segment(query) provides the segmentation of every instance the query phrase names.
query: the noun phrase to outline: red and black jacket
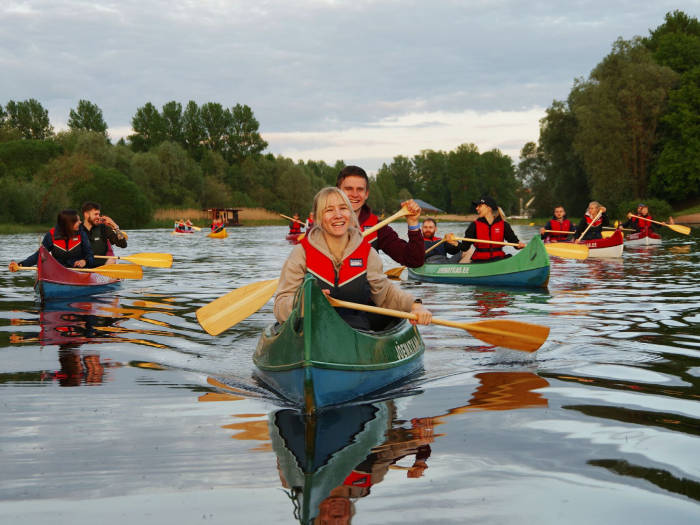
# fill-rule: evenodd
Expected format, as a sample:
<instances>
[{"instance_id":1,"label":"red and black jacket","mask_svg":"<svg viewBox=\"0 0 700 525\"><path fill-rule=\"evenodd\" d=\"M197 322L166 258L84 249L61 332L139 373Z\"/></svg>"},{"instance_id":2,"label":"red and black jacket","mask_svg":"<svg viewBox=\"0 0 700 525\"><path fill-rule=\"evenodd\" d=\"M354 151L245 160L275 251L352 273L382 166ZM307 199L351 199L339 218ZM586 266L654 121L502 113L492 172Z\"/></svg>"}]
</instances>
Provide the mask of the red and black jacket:
<instances>
[{"instance_id":1,"label":"red and black jacket","mask_svg":"<svg viewBox=\"0 0 700 525\"><path fill-rule=\"evenodd\" d=\"M465 237L483 240L489 240L503 242L518 243L519 240L508 223L503 221L500 216L496 216L491 224L484 218L480 217L469 226L465 233ZM503 246L493 244L481 243L475 243L475 250L471 258L475 262L503 259L507 256L503 250ZM467 251L472 243L467 241L462 241L459 248L463 251Z\"/></svg>"},{"instance_id":2,"label":"red and black jacket","mask_svg":"<svg viewBox=\"0 0 700 525\"><path fill-rule=\"evenodd\" d=\"M337 269L331 259L311 244L307 235L301 242L305 251L307 271L315 277L321 289L329 290L332 298L363 304L372 304L370 287L367 277L368 260L371 249L370 244L365 240L350 254L343 259L341 266ZM361 329L369 329L369 321L364 312L339 308L337 310L340 316L353 327Z\"/></svg>"},{"instance_id":3,"label":"red and black jacket","mask_svg":"<svg viewBox=\"0 0 700 525\"><path fill-rule=\"evenodd\" d=\"M95 262L89 239L84 229L79 229L78 233L68 238L61 237L56 233L57 228L55 226L43 237L42 244L61 265L68 267L73 267L76 261L84 259L87 267L95 267ZM24 260L20 262L20 266L35 266L38 261L38 249L36 252Z\"/></svg>"},{"instance_id":4,"label":"red and black jacket","mask_svg":"<svg viewBox=\"0 0 700 525\"><path fill-rule=\"evenodd\" d=\"M547 230L553 230L565 232L573 232L574 230L573 225L569 219L564 216L563 220L559 220L553 217L546 223L544 229ZM570 234L564 233L560 234L556 233L546 233L542 234L542 238L548 238L554 241L566 241Z\"/></svg>"},{"instance_id":5,"label":"red and black jacket","mask_svg":"<svg viewBox=\"0 0 700 525\"><path fill-rule=\"evenodd\" d=\"M459 246L454 246L451 244L444 242L425 255L426 263L431 257L434 259L445 257L449 254L453 255L459 252ZM435 236L431 238L423 237L424 247L426 251L443 239Z\"/></svg>"},{"instance_id":6,"label":"red and black jacket","mask_svg":"<svg viewBox=\"0 0 700 525\"><path fill-rule=\"evenodd\" d=\"M609 222L607 215L603 213L600 218L593 223L582 240L598 239L602 238L602 231L603 227L608 226ZM592 222L593 218L586 214L578 224L574 235L576 240L585 231Z\"/></svg>"},{"instance_id":7,"label":"red and black jacket","mask_svg":"<svg viewBox=\"0 0 700 525\"><path fill-rule=\"evenodd\" d=\"M383 251L396 262L402 265L413 268L419 267L423 265L425 260L425 252L422 234L420 229L408 230L408 242L400 238L396 232L388 225L381 228L376 232L366 238L377 251ZM358 216L358 221L362 231L375 225L379 222L377 216L373 214L367 205L363 205Z\"/></svg>"},{"instance_id":8,"label":"red and black jacket","mask_svg":"<svg viewBox=\"0 0 700 525\"><path fill-rule=\"evenodd\" d=\"M289 234L300 234L301 232L301 226L298 222L292 221L289 227Z\"/></svg>"},{"instance_id":9,"label":"red and black jacket","mask_svg":"<svg viewBox=\"0 0 700 525\"><path fill-rule=\"evenodd\" d=\"M654 231L654 225L650 221L653 217L650 215L645 215L643 219L639 219L635 217L631 218L622 225L623 228L627 228L632 227L638 232L645 232L648 236L649 232Z\"/></svg>"}]
</instances>

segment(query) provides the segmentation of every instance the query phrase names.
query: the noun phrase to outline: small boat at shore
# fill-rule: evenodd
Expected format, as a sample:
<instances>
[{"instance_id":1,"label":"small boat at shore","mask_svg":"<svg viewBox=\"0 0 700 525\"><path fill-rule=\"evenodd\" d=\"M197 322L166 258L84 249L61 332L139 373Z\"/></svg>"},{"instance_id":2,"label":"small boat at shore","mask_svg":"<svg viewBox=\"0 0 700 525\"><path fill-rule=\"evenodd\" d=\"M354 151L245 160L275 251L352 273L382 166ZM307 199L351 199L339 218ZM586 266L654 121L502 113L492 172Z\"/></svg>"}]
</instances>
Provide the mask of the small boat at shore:
<instances>
[{"instance_id":1,"label":"small boat at shore","mask_svg":"<svg viewBox=\"0 0 700 525\"><path fill-rule=\"evenodd\" d=\"M195 233L194 229L189 231L173 231L172 230L171 235L178 236L187 236Z\"/></svg>"},{"instance_id":2,"label":"small boat at shore","mask_svg":"<svg viewBox=\"0 0 700 525\"><path fill-rule=\"evenodd\" d=\"M511 257L492 262L463 264L426 264L418 268L408 268L408 276L415 280L446 284L519 287L546 287L549 279L550 265L549 256L542 241L539 236L535 236L524 248Z\"/></svg>"},{"instance_id":3,"label":"small boat at shore","mask_svg":"<svg viewBox=\"0 0 700 525\"><path fill-rule=\"evenodd\" d=\"M286 235L286 240L291 244L296 244L299 242L299 238L304 234L302 233L291 233Z\"/></svg>"},{"instance_id":4,"label":"small boat at shore","mask_svg":"<svg viewBox=\"0 0 700 525\"><path fill-rule=\"evenodd\" d=\"M37 277L35 288L39 294L42 302L54 299L63 299L97 294L113 290L120 285L121 280L92 272L81 272L65 267L57 261L45 247L41 246L39 250L39 255L37 265Z\"/></svg>"},{"instance_id":5,"label":"small boat at shore","mask_svg":"<svg viewBox=\"0 0 700 525\"><path fill-rule=\"evenodd\" d=\"M212 238L225 238L228 236L227 232L225 228L222 228L221 230L207 234L207 237Z\"/></svg>"},{"instance_id":6,"label":"small boat at shore","mask_svg":"<svg viewBox=\"0 0 700 525\"><path fill-rule=\"evenodd\" d=\"M421 369L424 344L416 327L405 320L392 320L385 330L374 332L356 330L346 323L329 303L313 277L308 275L297 293L293 310L285 323L271 325L264 329L252 359L256 367L255 375L270 388L303 409L307 415L329 406L342 404L376 392L403 379Z\"/></svg>"}]
</instances>

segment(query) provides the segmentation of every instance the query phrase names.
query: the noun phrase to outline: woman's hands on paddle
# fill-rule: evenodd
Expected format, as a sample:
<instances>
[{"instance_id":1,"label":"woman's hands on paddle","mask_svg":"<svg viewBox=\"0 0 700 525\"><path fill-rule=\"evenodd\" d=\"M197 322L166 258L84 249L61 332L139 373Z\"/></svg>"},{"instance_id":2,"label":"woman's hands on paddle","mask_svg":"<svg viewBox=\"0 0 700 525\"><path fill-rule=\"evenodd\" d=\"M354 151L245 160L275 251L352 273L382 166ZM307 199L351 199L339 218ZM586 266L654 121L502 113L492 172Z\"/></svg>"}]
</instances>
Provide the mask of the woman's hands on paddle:
<instances>
[{"instance_id":1,"label":"woman's hands on paddle","mask_svg":"<svg viewBox=\"0 0 700 525\"><path fill-rule=\"evenodd\" d=\"M415 226L419 224L419 217L421 213L421 208L413 199L409 199L409 200L402 202L400 206L408 208L409 213L406 217L407 222L408 226Z\"/></svg>"},{"instance_id":2,"label":"woman's hands on paddle","mask_svg":"<svg viewBox=\"0 0 700 525\"><path fill-rule=\"evenodd\" d=\"M418 318L415 320L410 320L411 324L418 324L427 325L431 323L432 319L432 313L427 309L420 303L414 302L411 309L411 313L415 314Z\"/></svg>"},{"instance_id":3,"label":"woman's hands on paddle","mask_svg":"<svg viewBox=\"0 0 700 525\"><path fill-rule=\"evenodd\" d=\"M82 259L82 260L75 261L73 267L78 268L83 268L87 265L86 260Z\"/></svg>"},{"instance_id":4,"label":"woman's hands on paddle","mask_svg":"<svg viewBox=\"0 0 700 525\"><path fill-rule=\"evenodd\" d=\"M17 262L13 261L11 261L8 268L10 272L17 272L19 269L19 265Z\"/></svg>"}]
</instances>

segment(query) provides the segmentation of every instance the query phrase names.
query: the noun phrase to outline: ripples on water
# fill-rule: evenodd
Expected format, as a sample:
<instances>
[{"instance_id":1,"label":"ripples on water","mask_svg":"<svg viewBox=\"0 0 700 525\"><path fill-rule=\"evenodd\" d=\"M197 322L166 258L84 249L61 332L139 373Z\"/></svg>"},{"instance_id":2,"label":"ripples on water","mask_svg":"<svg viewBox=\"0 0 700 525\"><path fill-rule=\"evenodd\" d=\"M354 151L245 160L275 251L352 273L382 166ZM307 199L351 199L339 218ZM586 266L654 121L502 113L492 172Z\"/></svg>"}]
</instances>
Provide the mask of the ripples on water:
<instances>
[{"instance_id":1,"label":"ripples on water","mask_svg":"<svg viewBox=\"0 0 700 525\"><path fill-rule=\"evenodd\" d=\"M662 247L626 249L622 260L553 261L548 290L507 290L404 282L400 285L418 295L436 316L460 321L502 316L552 327L549 340L535 355L489 347L462 331L433 326L421 328L427 349L424 374L384 396L385 400L333 410L310 425L252 379L252 355L260 330L272 320L271 304L215 339L200 330L193 311L235 287L276 276L290 248L284 241L284 227L234 228L227 239L173 238L164 230L131 231L129 253L157 251L174 253L173 269L145 268L144 280L126 282L117 293L96 298L53 303L42 309L34 300L31 276L0 272L0 406L2 466L0 473L0 522L27 523L86 522L184 523L201 522L290 523L316 515L352 518L352 523L534 523L697 523L700 518L699 402L700 350L700 311L697 237L666 235ZM0 262L23 258L38 245L39 235L2 236ZM527 241L536 229L516 226L516 232ZM462 232L459 225L442 225L441 231ZM385 268L396 266L385 257Z\"/></svg>"}]
</instances>

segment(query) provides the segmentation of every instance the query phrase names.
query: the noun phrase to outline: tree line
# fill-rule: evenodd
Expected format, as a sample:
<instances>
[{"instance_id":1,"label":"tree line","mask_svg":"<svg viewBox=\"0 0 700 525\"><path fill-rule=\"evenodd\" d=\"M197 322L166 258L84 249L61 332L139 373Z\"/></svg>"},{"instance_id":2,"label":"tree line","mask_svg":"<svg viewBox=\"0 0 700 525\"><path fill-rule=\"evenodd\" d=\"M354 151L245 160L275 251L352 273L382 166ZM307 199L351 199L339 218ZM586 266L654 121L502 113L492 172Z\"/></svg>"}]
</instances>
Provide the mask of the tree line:
<instances>
[{"instance_id":1,"label":"tree line","mask_svg":"<svg viewBox=\"0 0 700 525\"><path fill-rule=\"evenodd\" d=\"M577 78L566 101L554 100L540 123L539 140L524 145L517 163L497 149L480 153L475 144L465 143L450 151L425 150L411 158L399 156L381 166L370 184L370 205L379 212L393 212L407 197L420 198L446 212L471 213L471 202L488 193L509 213L518 213L520 201L533 199L537 216L546 216L556 204L564 204L572 215L581 215L589 200L599 200L614 213L627 211L634 201L654 199L651 213L677 205L698 198L700 190L700 22L676 10L645 38L617 39L610 53L584 78ZM284 213L308 213L314 193L324 186L333 184L344 162L298 161L264 152L267 147L252 109L248 105L167 101L160 109L150 102L138 107L132 119L133 134L112 144L101 109L93 101L81 100L69 112L68 131L54 132L46 109L35 99L0 104L0 189L5 205L0 210L0 222L49 223L60 208L77 205L83 200L95 200L127 227L148 224L154 209L162 207L213 207L258 206Z\"/></svg>"},{"instance_id":2,"label":"tree line","mask_svg":"<svg viewBox=\"0 0 700 525\"><path fill-rule=\"evenodd\" d=\"M568 209L580 214L588 200L596 199L620 215L629 210L633 202L652 200L656 207L664 210L658 216L671 209L667 203L682 205L695 201L700 194L700 76L700 22L679 10L666 15L663 24L649 32L649 36L615 41L611 51L591 72L588 78L576 78L566 101L553 101L541 123L538 143L528 143L522 148L518 166L518 179L533 197L537 215L547 215L555 205L562 204Z\"/></svg>"}]
</instances>

